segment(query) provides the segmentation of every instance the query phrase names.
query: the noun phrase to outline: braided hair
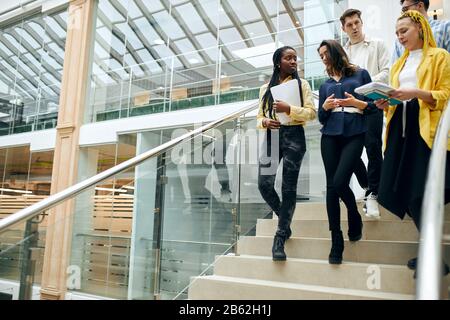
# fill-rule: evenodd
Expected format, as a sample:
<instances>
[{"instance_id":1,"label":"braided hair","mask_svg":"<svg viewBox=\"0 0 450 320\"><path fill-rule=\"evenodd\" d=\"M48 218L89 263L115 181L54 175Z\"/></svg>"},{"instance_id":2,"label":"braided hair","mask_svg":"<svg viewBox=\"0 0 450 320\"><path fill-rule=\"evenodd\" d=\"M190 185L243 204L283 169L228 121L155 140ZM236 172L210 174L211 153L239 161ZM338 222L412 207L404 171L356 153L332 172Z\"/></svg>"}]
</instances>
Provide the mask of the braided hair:
<instances>
[{"instance_id":1,"label":"braided hair","mask_svg":"<svg viewBox=\"0 0 450 320\"><path fill-rule=\"evenodd\" d=\"M286 50L290 49L295 51L295 49L289 46L285 46L277 49L274 53L272 58L274 67L272 76L266 91L262 99L263 104L263 110L264 116L271 119L275 119L273 113L273 104L274 100L270 89L276 85L280 84L280 67L281 59L283 54ZM304 103L301 80L296 69L291 75L293 79L297 79L299 85L300 93L301 107Z\"/></svg>"}]
</instances>

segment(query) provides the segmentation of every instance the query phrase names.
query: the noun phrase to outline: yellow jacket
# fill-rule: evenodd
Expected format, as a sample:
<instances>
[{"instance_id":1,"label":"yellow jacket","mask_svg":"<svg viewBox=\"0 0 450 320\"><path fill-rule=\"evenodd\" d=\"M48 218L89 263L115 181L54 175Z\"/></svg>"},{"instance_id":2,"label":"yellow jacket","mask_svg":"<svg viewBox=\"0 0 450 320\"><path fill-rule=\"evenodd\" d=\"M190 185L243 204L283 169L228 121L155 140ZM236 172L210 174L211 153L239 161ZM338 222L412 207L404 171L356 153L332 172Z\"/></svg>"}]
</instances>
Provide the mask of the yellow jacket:
<instances>
[{"instance_id":1,"label":"yellow jacket","mask_svg":"<svg viewBox=\"0 0 450 320\"><path fill-rule=\"evenodd\" d=\"M419 99L419 119L420 135L431 150L439 120L450 96L450 55L446 50L435 47L434 39L430 29L423 25L423 29L426 30L425 35L425 43L423 49L423 56L420 64L417 70L417 85L419 89L430 91L433 97L436 101L436 105L431 105ZM399 88L399 76L404 66L410 51L406 50L403 55L392 67L390 77L390 83L395 88ZM387 113L387 123L385 141L386 146L388 136L390 123L397 106L389 106ZM421 14L417 13L420 17L416 18L422 20ZM450 152L450 140L447 147Z\"/></svg>"},{"instance_id":2,"label":"yellow jacket","mask_svg":"<svg viewBox=\"0 0 450 320\"><path fill-rule=\"evenodd\" d=\"M291 106L290 117L293 120L285 125L305 125L306 121L310 120L314 120L316 116L316 111L313 100L312 92L309 83L305 80L301 78L302 90L303 94L304 106ZM263 96L267 90L268 84L264 84L260 89L259 98L259 111L257 117L257 128L262 129L267 129L262 126L262 122L264 118L268 118L264 115L263 102ZM288 76L282 83L292 80L292 76Z\"/></svg>"}]
</instances>

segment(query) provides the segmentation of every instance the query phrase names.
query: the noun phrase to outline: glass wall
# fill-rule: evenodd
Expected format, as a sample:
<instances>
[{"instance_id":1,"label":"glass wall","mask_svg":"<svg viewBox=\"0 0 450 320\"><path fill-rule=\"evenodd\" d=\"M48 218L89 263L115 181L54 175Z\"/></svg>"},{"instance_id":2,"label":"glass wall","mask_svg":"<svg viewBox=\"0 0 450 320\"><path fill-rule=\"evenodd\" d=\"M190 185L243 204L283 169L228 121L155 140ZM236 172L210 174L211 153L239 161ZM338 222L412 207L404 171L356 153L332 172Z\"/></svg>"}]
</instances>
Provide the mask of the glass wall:
<instances>
[{"instance_id":1,"label":"glass wall","mask_svg":"<svg viewBox=\"0 0 450 320\"><path fill-rule=\"evenodd\" d=\"M86 122L92 122L234 102L257 99L260 86L269 80L272 70L272 54L277 47L288 45L295 47L299 58L299 73L309 81L316 91L325 76L316 48L324 38L340 38L340 29L338 17L343 10L345 1L319 0L271 0L251 1L229 0L198 0L194 1L180 0L161 1L117 0L99 0L97 15L94 56L91 81L90 105L87 109ZM305 64L313 65L315 72L309 72Z\"/></svg>"},{"instance_id":2,"label":"glass wall","mask_svg":"<svg viewBox=\"0 0 450 320\"><path fill-rule=\"evenodd\" d=\"M31 152L27 146L12 148L0 149L0 220L47 197L50 193L54 151ZM22 250L23 244L17 241L23 237L25 223L21 225L4 233L0 237L0 278L20 281L20 268L21 264L27 262L22 259ZM34 271L35 279L35 283L40 283L45 242L45 233L47 225L46 216L44 215L38 219L39 223L36 241L37 247L34 249L37 254L32 257L36 260ZM17 245L12 246L10 245L17 243Z\"/></svg>"},{"instance_id":3,"label":"glass wall","mask_svg":"<svg viewBox=\"0 0 450 320\"><path fill-rule=\"evenodd\" d=\"M116 298L123 298L127 296L129 269L130 242L132 226L134 172L134 168L105 181L88 191L77 197L73 225L72 256L70 265L79 268L81 279L80 288L69 288L72 289L80 289L84 292ZM87 147L80 150L80 181L110 168L136 155L136 134L122 135L116 144Z\"/></svg>"},{"instance_id":4,"label":"glass wall","mask_svg":"<svg viewBox=\"0 0 450 320\"><path fill-rule=\"evenodd\" d=\"M12 24L0 25L1 34L0 39L0 135L5 135L43 129L54 128L57 120L64 56L68 14L67 9L54 13L40 13L30 16L22 17L19 21Z\"/></svg>"}]
</instances>

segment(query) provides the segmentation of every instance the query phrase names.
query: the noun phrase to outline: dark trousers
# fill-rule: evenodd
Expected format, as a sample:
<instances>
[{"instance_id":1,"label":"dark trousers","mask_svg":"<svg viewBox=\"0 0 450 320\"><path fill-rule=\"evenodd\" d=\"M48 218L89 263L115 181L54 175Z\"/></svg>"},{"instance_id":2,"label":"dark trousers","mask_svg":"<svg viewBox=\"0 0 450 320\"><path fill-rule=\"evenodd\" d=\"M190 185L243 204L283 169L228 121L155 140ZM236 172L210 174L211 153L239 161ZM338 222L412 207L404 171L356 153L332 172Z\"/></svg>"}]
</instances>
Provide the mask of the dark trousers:
<instances>
[{"instance_id":1,"label":"dark trousers","mask_svg":"<svg viewBox=\"0 0 450 320\"><path fill-rule=\"evenodd\" d=\"M296 203L297 183L302 160L306 150L306 144L303 126L298 125L296 126L282 126L279 130L273 131L267 130L266 136L264 141L261 155L259 160L258 187L263 198L271 208L279 217L277 234L285 234L290 225L295 208ZM274 188L277 168L282 158L283 160L282 187L282 202Z\"/></svg>"},{"instance_id":2,"label":"dark trousers","mask_svg":"<svg viewBox=\"0 0 450 320\"><path fill-rule=\"evenodd\" d=\"M361 223L361 218L358 211L354 195L349 185L350 179L356 165L361 156L364 143L364 134L350 137L322 135L321 142L321 152L326 174L327 191L326 196L326 204L329 223L329 229L332 231L341 231L340 220L340 210L339 197L344 201L348 211L348 222L350 228L357 227L357 224Z\"/></svg>"},{"instance_id":3,"label":"dark trousers","mask_svg":"<svg viewBox=\"0 0 450 320\"><path fill-rule=\"evenodd\" d=\"M380 110L373 114L368 114L366 118L368 129L365 135L364 145L366 149L368 160L368 166L367 170L361 158L355 166L354 172L359 183L362 188L368 188L368 193L378 194L378 190L380 181L382 164L383 159L382 154L382 141L383 119L383 111Z\"/></svg>"}]
</instances>

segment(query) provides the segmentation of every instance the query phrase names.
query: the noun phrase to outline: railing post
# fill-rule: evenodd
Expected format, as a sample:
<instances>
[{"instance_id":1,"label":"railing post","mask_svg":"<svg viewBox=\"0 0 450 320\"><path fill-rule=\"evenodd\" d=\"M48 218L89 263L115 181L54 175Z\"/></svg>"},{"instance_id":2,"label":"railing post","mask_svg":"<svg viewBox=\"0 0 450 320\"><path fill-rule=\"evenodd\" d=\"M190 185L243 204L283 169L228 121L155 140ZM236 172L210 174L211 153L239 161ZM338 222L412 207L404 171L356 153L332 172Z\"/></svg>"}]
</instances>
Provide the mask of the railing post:
<instances>
[{"instance_id":1,"label":"railing post","mask_svg":"<svg viewBox=\"0 0 450 320\"><path fill-rule=\"evenodd\" d=\"M236 123L235 128L237 135L237 180L236 185L237 183L236 194L236 206L233 210L232 214L234 223L234 241L233 250L235 255L239 255L238 250L238 243L240 235L241 230L240 219L241 207L240 209L241 201L241 153L242 155L241 148L242 136L241 120L241 116L234 122Z\"/></svg>"},{"instance_id":2,"label":"railing post","mask_svg":"<svg viewBox=\"0 0 450 320\"><path fill-rule=\"evenodd\" d=\"M35 270L37 257L36 257L38 250L37 246L39 237L38 228L38 222L35 217L27 221L24 233L24 239L26 239L23 244L21 252L20 265L20 277L19 300L32 300L32 295L33 287Z\"/></svg>"},{"instance_id":3,"label":"railing post","mask_svg":"<svg viewBox=\"0 0 450 320\"><path fill-rule=\"evenodd\" d=\"M167 180L165 175L166 169L166 153L162 153L158 158L157 165L157 173L155 199L154 220L153 243L153 249L155 261L154 268L154 287L153 285L154 299L156 300L160 300L160 295L161 287L160 289L161 277L161 262L162 248L163 238L162 240L163 233L164 209L165 191L165 187Z\"/></svg>"}]
</instances>

